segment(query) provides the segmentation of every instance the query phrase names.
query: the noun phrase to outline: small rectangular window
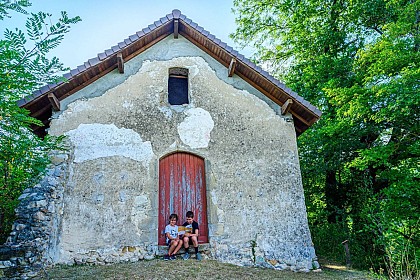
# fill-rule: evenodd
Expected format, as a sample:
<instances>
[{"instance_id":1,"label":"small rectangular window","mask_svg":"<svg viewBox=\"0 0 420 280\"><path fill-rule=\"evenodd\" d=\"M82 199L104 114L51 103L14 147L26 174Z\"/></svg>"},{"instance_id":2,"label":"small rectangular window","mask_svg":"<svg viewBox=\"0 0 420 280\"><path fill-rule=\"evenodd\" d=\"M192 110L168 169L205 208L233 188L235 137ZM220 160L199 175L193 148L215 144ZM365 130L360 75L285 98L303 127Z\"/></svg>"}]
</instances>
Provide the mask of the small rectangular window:
<instances>
[{"instance_id":1,"label":"small rectangular window","mask_svg":"<svg viewBox=\"0 0 420 280\"><path fill-rule=\"evenodd\" d=\"M178 105L189 104L188 91L188 69L182 68L169 68L168 91L168 100L169 104L174 105Z\"/></svg>"}]
</instances>

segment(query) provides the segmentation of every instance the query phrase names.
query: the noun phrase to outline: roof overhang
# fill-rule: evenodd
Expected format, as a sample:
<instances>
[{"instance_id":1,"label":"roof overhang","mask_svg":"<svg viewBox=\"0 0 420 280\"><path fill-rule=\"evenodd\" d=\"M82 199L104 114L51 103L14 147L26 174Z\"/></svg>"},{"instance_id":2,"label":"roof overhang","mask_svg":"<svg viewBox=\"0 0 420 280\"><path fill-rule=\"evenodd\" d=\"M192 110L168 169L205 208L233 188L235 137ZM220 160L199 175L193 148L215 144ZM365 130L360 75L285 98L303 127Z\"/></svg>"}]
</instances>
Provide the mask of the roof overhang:
<instances>
[{"instance_id":1,"label":"roof overhang","mask_svg":"<svg viewBox=\"0 0 420 280\"><path fill-rule=\"evenodd\" d=\"M287 110L292 114L296 132L298 136L306 130L320 118L322 112L312 105L272 76L216 37L185 16L179 10L175 10L170 14L164 17L109 49L67 73L63 75L66 81L55 84L48 84L23 99L18 101L18 105L29 110L32 116L42 121L45 126L34 128L35 133L39 135L45 135L45 130L49 125L49 120L52 114L52 108L57 106L57 103L112 71L121 67L121 58L125 63L163 39L172 34L176 37L178 33L229 69L229 74L236 74L277 104L284 107L287 105Z\"/></svg>"}]
</instances>

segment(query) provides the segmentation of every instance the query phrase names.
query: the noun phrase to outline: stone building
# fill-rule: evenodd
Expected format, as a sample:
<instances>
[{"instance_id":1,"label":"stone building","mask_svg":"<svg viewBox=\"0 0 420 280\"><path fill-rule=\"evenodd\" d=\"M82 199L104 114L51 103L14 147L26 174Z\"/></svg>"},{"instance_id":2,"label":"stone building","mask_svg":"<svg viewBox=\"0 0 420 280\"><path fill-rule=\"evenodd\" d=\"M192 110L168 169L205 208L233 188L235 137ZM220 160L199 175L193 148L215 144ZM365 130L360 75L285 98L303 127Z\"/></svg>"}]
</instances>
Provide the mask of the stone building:
<instances>
[{"instance_id":1,"label":"stone building","mask_svg":"<svg viewBox=\"0 0 420 280\"><path fill-rule=\"evenodd\" d=\"M115 46L66 74L67 82L47 86L19 103L46 124L35 131L39 134L65 135L71 148L60 163L65 162L64 176L55 177L62 186L59 203L53 207L48 245L42 257L52 263L105 263L156 257L163 251L158 247L164 243L162 232L171 213L177 213L183 222L186 210L192 210L200 226L200 244L210 258L241 265L262 265L281 269L306 270L318 266L308 226L298 156L296 138L320 118L321 112L274 78L179 12L174 11ZM47 210L54 202L48 199L44 206ZM55 172L49 172L51 181Z\"/></svg>"}]
</instances>

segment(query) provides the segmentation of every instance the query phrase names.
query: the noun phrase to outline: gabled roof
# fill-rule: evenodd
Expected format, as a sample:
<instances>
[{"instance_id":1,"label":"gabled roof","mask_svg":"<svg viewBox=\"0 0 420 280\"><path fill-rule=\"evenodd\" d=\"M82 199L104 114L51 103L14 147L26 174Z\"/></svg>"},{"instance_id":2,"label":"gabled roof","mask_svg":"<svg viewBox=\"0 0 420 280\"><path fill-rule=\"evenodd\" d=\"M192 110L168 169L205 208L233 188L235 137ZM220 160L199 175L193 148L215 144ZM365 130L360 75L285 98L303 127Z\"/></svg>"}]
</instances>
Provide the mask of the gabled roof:
<instances>
[{"instance_id":1,"label":"gabled roof","mask_svg":"<svg viewBox=\"0 0 420 280\"><path fill-rule=\"evenodd\" d=\"M35 128L35 133L45 136L45 130L49 125L49 119L52 113L52 105L69 96L117 68L121 58L126 62L173 33L175 37L180 34L229 69L230 74L236 74L280 106L288 107L289 111L293 116L297 136L301 134L319 119L321 115L321 111L312 105L272 76L216 37L185 16L178 10L174 10L169 14L121 42L74 69L63 75L68 81L55 84L48 84L18 102L19 106L28 109L32 116L42 121L45 126Z\"/></svg>"}]
</instances>

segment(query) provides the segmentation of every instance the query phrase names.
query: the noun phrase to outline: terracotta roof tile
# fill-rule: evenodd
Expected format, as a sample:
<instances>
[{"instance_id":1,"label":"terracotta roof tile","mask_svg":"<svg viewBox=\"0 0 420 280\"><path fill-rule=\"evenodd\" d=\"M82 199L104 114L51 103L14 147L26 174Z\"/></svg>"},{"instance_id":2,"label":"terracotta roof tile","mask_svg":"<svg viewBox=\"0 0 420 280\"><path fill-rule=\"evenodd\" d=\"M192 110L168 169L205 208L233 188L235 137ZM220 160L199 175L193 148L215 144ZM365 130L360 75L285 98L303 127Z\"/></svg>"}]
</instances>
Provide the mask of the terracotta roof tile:
<instances>
[{"instance_id":1,"label":"terracotta roof tile","mask_svg":"<svg viewBox=\"0 0 420 280\"><path fill-rule=\"evenodd\" d=\"M24 98L26 102L29 102L33 100L35 95L38 96L40 95L40 91L38 90L36 91L32 94L27 96Z\"/></svg>"},{"instance_id":2,"label":"terracotta roof tile","mask_svg":"<svg viewBox=\"0 0 420 280\"><path fill-rule=\"evenodd\" d=\"M79 74L79 70L77 69L73 69L71 70L70 71L70 72L72 76L77 76L75 75Z\"/></svg>"},{"instance_id":3,"label":"terracotta roof tile","mask_svg":"<svg viewBox=\"0 0 420 280\"><path fill-rule=\"evenodd\" d=\"M40 91L36 93L38 94L39 92L39 95L44 94L44 93L48 92L50 88L49 89L48 85L44 85L46 86L42 86L39 90ZM35 97L39 96L38 95L36 96Z\"/></svg>"},{"instance_id":4,"label":"terracotta roof tile","mask_svg":"<svg viewBox=\"0 0 420 280\"><path fill-rule=\"evenodd\" d=\"M196 28L198 27L198 24L194 22L191 21L191 23L189 23L191 27Z\"/></svg>"},{"instance_id":5,"label":"terracotta roof tile","mask_svg":"<svg viewBox=\"0 0 420 280\"><path fill-rule=\"evenodd\" d=\"M221 40L220 46L225 49L226 49L227 45L228 47L227 43L226 43L222 41Z\"/></svg>"},{"instance_id":6,"label":"terracotta roof tile","mask_svg":"<svg viewBox=\"0 0 420 280\"><path fill-rule=\"evenodd\" d=\"M99 53L98 56L100 60L105 60L103 59L107 58L106 54L102 52L103 53Z\"/></svg>"},{"instance_id":7,"label":"terracotta roof tile","mask_svg":"<svg viewBox=\"0 0 420 280\"><path fill-rule=\"evenodd\" d=\"M160 21L163 25L164 24L169 21L167 17L162 17L161 19L160 17Z\"/></svg>"},{"instance_id":8,"label":"terracotta roof tile","mask_svg":"<svg viewBox=\"0 0 420 280\"><path fill-rule=\"evenodd\" d=\"M66 79L69 80L72 76L70 72L66 73L62 76Z\"/></svg>"},{"instance_id":9,"label":"terracotta roof tile","mask_svg":"<svg viewBox=\"0 0 420 280\"><path fill-rule=\"evenodd\" d=\"M110 49L106 49L108 50L105 50L105 54L108 56L112 55L113 53L114 52Z\"/></svg>"},{"instance_id":10,"label":"terracotta roof tile","mask_svg":"<svg viewBox=\"0 0 420 280\"><path fill-rule=\"evenodd\" d=\"M35 99L34 97L34 93L31 94L27 96L22 99L24 103L25 104L26 104L33 101Z\"/></svg>"},{"instance_id":11,"label":"terracotta roof tile","mask_svg":"<svg viewBox=\"0 0 420 280\"><path fill-rule=\"evenodd\" d=\"M117 45L116 46L112 46L111 48L114 53L121 51L120 47Z\"/></svg>"},{"instance_id":12,"label":"terracotta roof tile","mask_svg":"<svg viewBox=\"0 0 420 280\"><path fill-rule=\"evenodd\" d=\"M21 107L27 103L23 97L22 99L18 100L17 103L18 106Z\"/></svg>"},{"instance_id":13,"label":"terracotta roof tile","mask_svg":"<svg viewBox=\"0 0 420 280\"><path fill-rule=\"evenodd\" d=\"M272 76L266 71L262 69L261 68L261 72L266 78L270 79L268 78Z\"/></svg>"},{"instance_id":14,"label":"terracotta roof tile","mask_svg":"<svg viewBox=\"0 0 420 280\"><path fill-rule=\"evenodd\" d=\"M276 83L276 79L272 76L270 75L268 78L270 82L274 83L275 84Z\"/></svg>"},{"instance_id":15,"label":"terracotta roof tile","mask_svg":"<svg viewBox=\"0 0 420 280\"><path fill-rule=\"evenodd\" d=\"M159 20L160 21L155 21L154 24L157 28L158 27L162 25L161 21Z\"/></svg>"},{"instance_id":16,"label":"terracotta roof tile","mask_svg":"<svg viewBox=\"0 0 420 280\"><path fill-rule=\"evenodd\" d=\"M174 19L174 17L172 13L171 14L167 14L166 16L168 20L170 20Z\"/></svg>"},{"instance_id":17,"label":"terracotta roof tile","mask_svg":"<svg viewBox=\"0 0 420 280\"><path fill-rule=\"evenodd\" d=\"M135 42L138 38L137 34L136 34L129 36L129 39L132 41L130 42Z\"/></svg>"},{"instance_id":18,"label":"terracotta roof tile","mask_svg":"<svg viewBox=\"0 0 420 280\"><path fill-rule=\"evenodd\" d=\"M122 49L126 46L128 45L124 42L119 42L118 45L119 48Z\"/></svg>"},{"instance_id":19,"label":"terracotta roof tile","mask_svg":"<svg viewBox=\"0 0 420 280\"><path fill-rule=\"evenodd\" d=\"M308 106L306 107L312 111L315 111L316 107L307 101L305 99L306 104L304 105Z\"/></svg>"},{"instance_id":20,"label":"terracotta roof tile","mask_svg":"<svg viewBox=\"0 0 420 280\"><path fill-rule=\"evenodd\" d=\"M297 94L296 99L297 101L301 103L303 103L304 100L303 97L302 97L298 95Z\"/></svg>"},{"instance_id":21,"label":"terracotta roof tile","mask_svg":"<svg viewBox=\"0 0 420 280\"><path fill-rule=\"evenodd\" d=\"M96 57L94 58L88 60L88 61L91 66L95 66L96 64L100 63L100 60Z\"/></svg>"},{"instance_id":22,"label":"terracotta roof tile","mask_svg":"<svg viewBox=\"0 0 420 280\"><path fill-rule=\"evenodd\" d=\"M54 88L57 87L58 87L66 82L67 81L63 79L63 80L58 81L55 85Z\"/></svg>"}]
</instances>

